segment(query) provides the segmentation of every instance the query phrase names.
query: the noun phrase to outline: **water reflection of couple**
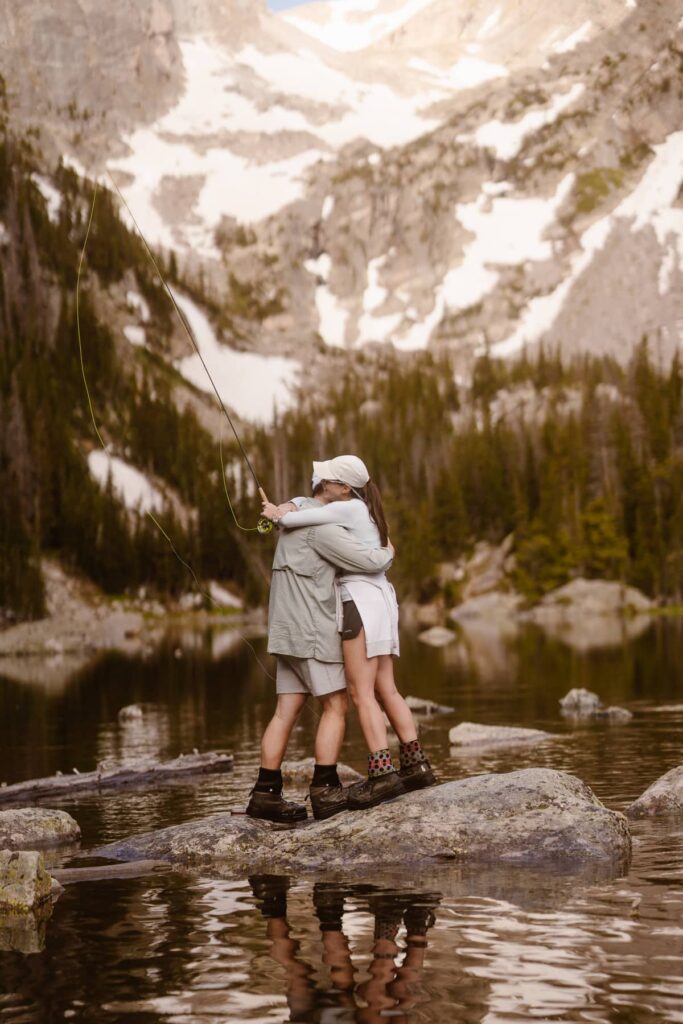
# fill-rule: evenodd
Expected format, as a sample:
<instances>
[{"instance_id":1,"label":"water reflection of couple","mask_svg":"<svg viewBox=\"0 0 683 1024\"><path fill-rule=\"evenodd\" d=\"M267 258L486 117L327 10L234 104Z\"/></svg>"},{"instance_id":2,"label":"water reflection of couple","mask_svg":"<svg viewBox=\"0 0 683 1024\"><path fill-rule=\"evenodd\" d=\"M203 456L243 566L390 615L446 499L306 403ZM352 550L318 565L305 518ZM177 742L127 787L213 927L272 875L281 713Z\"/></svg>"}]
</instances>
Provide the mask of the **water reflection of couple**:
<instances>
[{"instance_id":1,"label":"water reflection of couple","mask_svg":"<svg viewBox=\"0 0 683 1024\"><path fill-rule=\"evenodd\" d=\"M313 464L313 498L297 498L281 506L266 504L263 512L282 527L274 558L269 611L269 652L277 657L277 707L261 742L261 768L246 811L251 817L291 823L306 818L306 808L283 799L281 767L289 737L308 696L317 696L323 707L315 741L315 768L310 793L314 818L323 819L347 809L364 809L411 790L435 783L434 777L419 740L412 713L395 686L392 658L398 654L398 609L394 591L385 574L394 556L379 492L361 459L346 455ZM368 779L351 787L341 787L336 770L345 730L347 710L347 682L368 748ZM384 710L400 740L400 768L395 769L387 743Z\"/></svg>"},{"instance_id":2,"label":"water reflection of couple","mask_svg":"<svg viewBox=\"0 0 683 1024\"><path fill-rule=\"evenodd\" d=\"M287 893L290 880L284 876L258 875L248 879L266 923L266 931L272 959L285 968L287 979L287 999L291 1021L344 1020L373 1024L391 1015L392 1020L402 1021L421 999L416 989L423 967L427 946L427 932L435 922L434 911L439 902L437 894L387 892L371 885L318 882L313 887L313 906L320 925L323 964L329 969L329 984L322 988L314 979L314 969L299 957L300 943L291 936L287 913ZM368 968L369 978L357 985L349 940L343 929L344 903L348 898L366 906L375 919L372 960ZM399 965L396 961L402 950L397 940L401 925L405 925L405 956Z\"/></svg>"}]
</instances>

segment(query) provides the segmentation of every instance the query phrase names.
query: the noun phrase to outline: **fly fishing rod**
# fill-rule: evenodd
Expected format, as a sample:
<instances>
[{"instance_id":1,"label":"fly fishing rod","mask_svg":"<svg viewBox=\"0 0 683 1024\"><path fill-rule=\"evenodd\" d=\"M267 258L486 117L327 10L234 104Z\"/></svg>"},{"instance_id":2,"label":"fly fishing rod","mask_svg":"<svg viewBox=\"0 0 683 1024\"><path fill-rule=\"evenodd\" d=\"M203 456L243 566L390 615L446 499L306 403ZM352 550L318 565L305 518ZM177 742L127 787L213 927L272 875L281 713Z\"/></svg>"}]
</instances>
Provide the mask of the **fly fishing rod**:
<instances>
[{"instance_id":1,"label":"fly fishing rod","mask_svg":"<svg viewBox=\"0 0 683 1024\"><path fill-rule=\"evenodd\" d=\"M261 486L253 466L242 444L241 440L183 314L179 308L134 217L114 180L110 175L114 187L124 203L145 247L151 261L209 378L221 408L230 425L239 447L263 501L268 501L265 492ZM110 458L110 452L98 426L86 373L80 318L80 287L87 246L93 222L99 183L94 181L93 197L77 270L75 296L77 337L81 372L93 427L98 440L105 454ZM213 595L203 588L194 568L179 554L170 536L150 509L146 509L145 513L167 541L173 554L190 574L199 592L211 603L216 603ZM226 482L221 435L219 445L224 490L229 508L236 526L246 532L257 531L262 534L270 533L273 527L272 522L262 515L256 527L244 527L238 521L231 501ZM242 639L250 649L266 676L275 679L260 659L252 643L240 633Z\"/></svg>"}]
</instances>

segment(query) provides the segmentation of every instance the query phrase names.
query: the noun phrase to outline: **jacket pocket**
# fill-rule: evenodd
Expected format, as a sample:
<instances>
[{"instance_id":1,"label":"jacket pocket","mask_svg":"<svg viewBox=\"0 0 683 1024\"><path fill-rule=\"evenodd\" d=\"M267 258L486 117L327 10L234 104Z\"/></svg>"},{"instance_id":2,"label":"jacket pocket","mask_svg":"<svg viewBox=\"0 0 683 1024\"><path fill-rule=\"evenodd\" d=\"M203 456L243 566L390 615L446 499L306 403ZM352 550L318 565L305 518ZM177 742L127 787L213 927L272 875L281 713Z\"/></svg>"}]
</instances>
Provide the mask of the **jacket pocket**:
<instances>
[{"instance_id":1,"label":"jacket pocket","mask_svg":"<svg viewBox=\"0 0 683 1024\"><path fill-rule=\"evenodd\" d=\"M279 570L289 570L299 576L314 577L319 570L321 562L319 557L304 539L309 531L301 530L293 530L290 535L285 535L280 538L275 553L272 567L274 571Z\"/></svg>"}]
</instances>

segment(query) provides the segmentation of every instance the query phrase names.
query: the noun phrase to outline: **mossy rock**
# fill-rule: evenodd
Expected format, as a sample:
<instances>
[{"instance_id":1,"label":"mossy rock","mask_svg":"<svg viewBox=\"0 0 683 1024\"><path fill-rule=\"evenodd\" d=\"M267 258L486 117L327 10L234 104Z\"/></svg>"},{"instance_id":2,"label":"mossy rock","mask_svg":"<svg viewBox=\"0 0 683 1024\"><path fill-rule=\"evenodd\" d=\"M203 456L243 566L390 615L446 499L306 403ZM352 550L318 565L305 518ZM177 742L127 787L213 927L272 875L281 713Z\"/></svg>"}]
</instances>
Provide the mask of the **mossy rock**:
<instances>
[{"instance_id":1,"label":"mossy rock","mask_svg":"<svg viewBox=\"0 0 683 1024\"><path fill-rule=\"evenodd\" d=\"M73 843L79 840L81 833L79 825L72 816L63 811L44 808L17 808L0 812L0 849L11 850L35 850Z\"/></svg>"}]
</instances>

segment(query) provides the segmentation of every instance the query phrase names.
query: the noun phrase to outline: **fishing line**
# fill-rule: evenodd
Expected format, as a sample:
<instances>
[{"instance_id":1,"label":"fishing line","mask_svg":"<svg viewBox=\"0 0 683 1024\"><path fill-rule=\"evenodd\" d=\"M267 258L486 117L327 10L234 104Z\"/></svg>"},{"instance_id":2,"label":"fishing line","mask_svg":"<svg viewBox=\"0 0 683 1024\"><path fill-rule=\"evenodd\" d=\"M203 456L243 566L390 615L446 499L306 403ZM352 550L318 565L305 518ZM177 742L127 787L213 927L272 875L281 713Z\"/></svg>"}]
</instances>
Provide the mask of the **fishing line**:
<instances>
[{"instance_id":1,"label":"fishing line","mask_svg":"<svg viewBox=\"0 0 683 1024\"><path fill-rule=\"evenodd\" d=\"M98 189L98 185L95 181L91 207L86 232L77 270L76 291L76 323L81 373L88 403L89 413L96 436L107 458L111 461L111 455L98 426L86 373L80 319L80 286L83 266L88 241L93 221ZM173 554L191 575L198 591L209 603L219 608L219 603L210 592L203 588L194 569L178 552L172 539L159 521L150 510L146 509L145 513L167 541ZM260 659L253 645L239 630L235 630L245 644L249 647L262 670L269 679L276 681L274 677ZM224 488L233 517L240 529L249 530L238 523L230 501L223 469ZM221 435L220 449L221 453L221 464L223 468L222 439ZM258 526L250 529L258 530ZM153 260L158 273L158 268Z\"/></svg>"}]
</instances>

